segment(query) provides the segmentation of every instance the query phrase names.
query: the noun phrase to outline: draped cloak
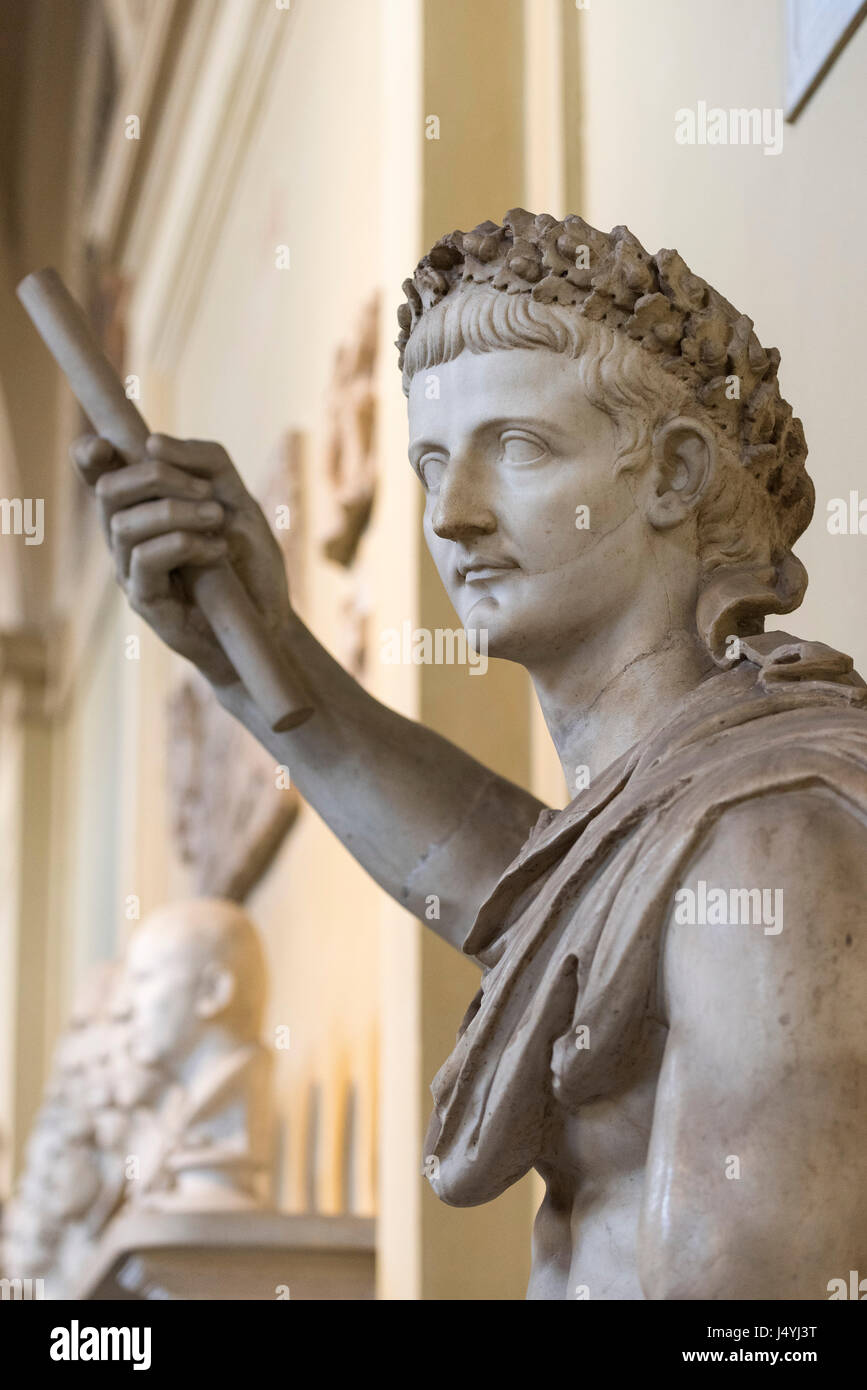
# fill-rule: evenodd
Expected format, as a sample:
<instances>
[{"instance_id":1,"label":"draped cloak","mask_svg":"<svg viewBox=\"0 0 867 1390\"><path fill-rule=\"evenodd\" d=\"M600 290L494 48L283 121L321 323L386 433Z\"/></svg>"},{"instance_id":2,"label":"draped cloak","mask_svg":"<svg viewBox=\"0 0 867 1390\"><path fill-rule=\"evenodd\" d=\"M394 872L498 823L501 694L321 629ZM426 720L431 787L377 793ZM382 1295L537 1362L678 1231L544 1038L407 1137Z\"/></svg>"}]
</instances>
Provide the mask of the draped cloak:
<instances>
[{"instance_id":1,"label":"draped cloak","mask_svg":"<svg viewBox=\"0 0 867 1390\"><path fill-rule=\"evenodd\" d=\"M867 688L846 656L828 647L775 632L741 640L742 662L692 690L663 727L628 751L562 811L543 810L528 840L482 905L462 949L483 967L482 983L461 1024L455 1048L431 1084L435 1107L424 1146L424 1169L439 1197L455 1206L477 1205L495 1198L544 1158L548 1134L558 1107L573 1113L592 1100L616 1094L650 1023L665 1025L656 995L661 940L677 888L701 844L724 811L754 797L791 790L823 789L867 827ZM575 1045L582 1027L590 1046Z\"/></svg>"}]
</instances>

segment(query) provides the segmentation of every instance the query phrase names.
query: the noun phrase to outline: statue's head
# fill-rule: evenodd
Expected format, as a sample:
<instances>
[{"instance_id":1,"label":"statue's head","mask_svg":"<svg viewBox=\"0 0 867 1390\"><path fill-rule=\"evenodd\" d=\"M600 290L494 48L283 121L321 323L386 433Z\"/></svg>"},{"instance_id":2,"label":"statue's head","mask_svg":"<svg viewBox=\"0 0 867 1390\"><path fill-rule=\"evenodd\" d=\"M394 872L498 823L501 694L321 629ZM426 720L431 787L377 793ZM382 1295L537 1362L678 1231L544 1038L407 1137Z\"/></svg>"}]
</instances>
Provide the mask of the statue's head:
<instances>
[{"instance_id":1,"label":"statue's head","mask_svg":"<svg viewBox=\"0 0 867 1390\"><path fill-rule=\"evenodd\" d=\"M676 626L681 609L717 660L723 663L726 636L760 632L766 614L790 612L802 600L807 575L791 549L812 515L814 492L805 468L806 446L801 425L778 391L779 352L761 347L750 320L689 269L675 250L649 255L624 226L602 234L575 216L561 221L515 209L503 221L443 237L405 283L398 344L410 415L410 456L426 490L425 533L443 582L465 626L486 628L489 653L531 663L559 644L618 621L653 581L664 587Z\"/></svg>"},{"instance_id":2,"label":"statue's head","mask_svg":"<svg viewBox=\"0 0 867 1390\"><path fill-rule=\"evenodd\" d=\"M266 972L261 944L255 925L240 907L224 899L197 899L165 905L147 917L133 935L128 949L126 972L130 1018L131 1048L135 1062L146 1067L160 1065L170 1070L184 1061L208 1033L218 1031L240 1045L259 1040L266 989Z\"/></svg>"}]
</instances>

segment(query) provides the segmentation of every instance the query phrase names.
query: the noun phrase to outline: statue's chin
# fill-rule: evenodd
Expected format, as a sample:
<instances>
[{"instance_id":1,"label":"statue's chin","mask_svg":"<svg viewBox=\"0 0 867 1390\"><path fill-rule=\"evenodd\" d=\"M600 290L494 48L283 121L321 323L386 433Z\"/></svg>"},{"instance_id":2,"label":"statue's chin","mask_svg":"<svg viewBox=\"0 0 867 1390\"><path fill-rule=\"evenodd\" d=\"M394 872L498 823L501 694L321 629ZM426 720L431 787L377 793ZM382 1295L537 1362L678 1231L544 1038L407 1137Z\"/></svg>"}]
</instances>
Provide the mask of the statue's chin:
<instances>
[{"instance_id":1,"label":"statue's chin","mask_svg":"<svg viewBox=\"0 0 867 1390\"><path fill-rule=\"evenodd\" d=\"M491 604L477 607L464 623L464 629L467 634L468 646L477 654L474 660L479 660L479 655L525 664L538 640L538 631L527 631L526 620L520 622L503 611L502 606Z\"/></svg>"},{"instance_id":2,"label":"statue's chin","mask_svg":"<svg viewBox=\"0 0 867 1390\"><path fill-rule=\"evenodd\" d=\"M479 634L484 633L488 654L493 655L492 647L495 642L501 645L508 640L512 623L498 600L492 596L486 595L477 600L463 618L463 626L474 649L482 651Z\"/></svg>"}]
</instances>

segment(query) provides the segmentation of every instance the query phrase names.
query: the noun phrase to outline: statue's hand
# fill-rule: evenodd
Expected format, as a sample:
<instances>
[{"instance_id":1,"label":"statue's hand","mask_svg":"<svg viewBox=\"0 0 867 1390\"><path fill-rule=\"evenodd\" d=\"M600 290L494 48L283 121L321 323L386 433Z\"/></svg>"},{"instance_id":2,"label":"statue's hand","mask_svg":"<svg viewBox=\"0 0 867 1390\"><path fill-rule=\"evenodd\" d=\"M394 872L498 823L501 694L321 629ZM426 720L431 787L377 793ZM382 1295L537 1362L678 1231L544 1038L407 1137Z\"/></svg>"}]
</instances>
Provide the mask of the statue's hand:
<instances>
[{"instance_id":1,"label":"statue's hand","mask_svg":"<svg viewBox=\"0 0 867 1390\"><path fill-rule=\"evenodd\" d=\"M71 454L81 476L93 490L120 583L133 610L142 616L171 648L193 662L217 688L236 684L237 676L181 575L181 568L211 566L229 560L269 629L280 630L290 613L285 569L280 549L256 500L248 493L224 448L216 443L150 435L143 461L125 466L107 439L90 435L76 440Z\"/></svg>"}]
</instances>

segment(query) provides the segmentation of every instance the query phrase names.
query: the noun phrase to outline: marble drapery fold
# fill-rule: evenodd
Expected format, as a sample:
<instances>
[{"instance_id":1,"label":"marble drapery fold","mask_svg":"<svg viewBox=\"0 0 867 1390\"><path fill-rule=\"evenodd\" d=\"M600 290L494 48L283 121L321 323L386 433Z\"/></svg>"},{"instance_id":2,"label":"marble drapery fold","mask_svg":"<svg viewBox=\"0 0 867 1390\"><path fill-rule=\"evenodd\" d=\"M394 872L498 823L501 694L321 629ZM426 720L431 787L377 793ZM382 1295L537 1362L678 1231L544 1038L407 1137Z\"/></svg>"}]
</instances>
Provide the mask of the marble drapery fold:
<instances>
[{"instance_id":1,"label":"marble drapery fold","mask_svg":"<svg viewBox=\"0 0 867 1390\"><path fill-rule=\"evenodd\" d=\"M867 689L848 658L828 647L776 632L742 640L743 660L730 671L711 677L689 695L656 733L627 752L562 811L543 811L528 840L481 908L462 949L483 967L482 984L462 1023L455 1048L431 1084L435 1107L425 1142L425 1171L440 1199L459 1207L492 1200L531 1169L544 1155L547 1134L558 1105L574 1111L593 1099L615 1093L650 1024L665 1023L656 995L660 948L673 897L702 841L725 811L753 797L790 790L823 789L867 825Z\"/></svg>"}]
</instances>

